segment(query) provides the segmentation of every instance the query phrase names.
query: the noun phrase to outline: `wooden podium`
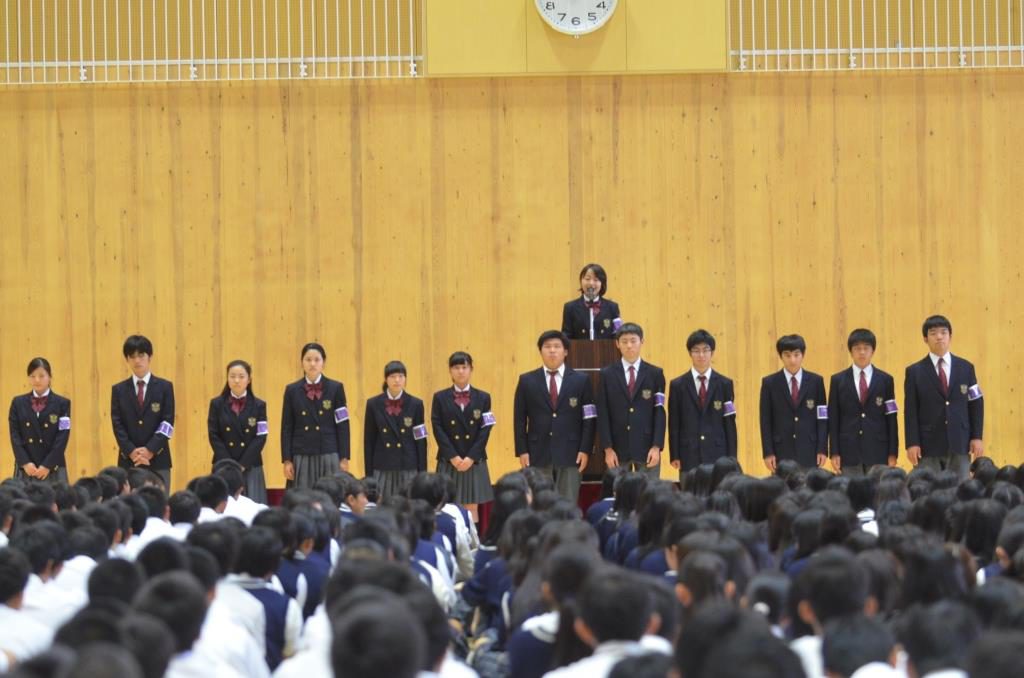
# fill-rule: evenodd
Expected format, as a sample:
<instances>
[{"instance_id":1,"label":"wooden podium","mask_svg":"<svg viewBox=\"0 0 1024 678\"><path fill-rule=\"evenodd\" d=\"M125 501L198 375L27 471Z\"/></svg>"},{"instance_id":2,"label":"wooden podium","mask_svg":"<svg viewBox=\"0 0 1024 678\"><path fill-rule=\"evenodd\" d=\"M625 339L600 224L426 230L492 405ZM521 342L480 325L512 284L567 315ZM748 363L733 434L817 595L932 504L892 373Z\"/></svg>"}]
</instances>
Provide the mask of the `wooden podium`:
<instances>
[{"instance_id":1,"label":"wooden podium","mask_svg":"<svg viewBox=\"0 0 1024 678\"><path fill-rule=\"evenodd\" d=\"M567 361L568 366L577 371L585 373L589 376L596 400L596 396L600 383L600 371L603 367L621 358L614 340L609 339L591 340L576 340L572 341ZM596 480L600 481L606 468L603 449L600 444L599 436L595 432L594 448L584 474L584 480Z\"/></svg>"}]
</instances>

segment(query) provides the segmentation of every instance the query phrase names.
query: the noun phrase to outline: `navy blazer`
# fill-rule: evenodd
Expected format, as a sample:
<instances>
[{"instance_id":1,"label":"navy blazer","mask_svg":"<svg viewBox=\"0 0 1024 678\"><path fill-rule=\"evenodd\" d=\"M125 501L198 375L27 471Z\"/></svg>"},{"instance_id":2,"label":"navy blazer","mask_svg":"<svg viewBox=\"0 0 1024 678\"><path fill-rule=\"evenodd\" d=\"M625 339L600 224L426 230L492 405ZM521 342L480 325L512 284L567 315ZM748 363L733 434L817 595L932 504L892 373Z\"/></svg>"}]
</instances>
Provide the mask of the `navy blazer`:
<instances>
[{"instance_id":1,"label":"navy blazer","mask_svg":"<svg viewBox=\"0 0 1024 678\"><path fill-rule=\"evenodd\" d=\"M65 454L70 434L71 420L71 401L55 393L51 390L47 397L47 404L37 416L31 405L31 393L17 396L12 399L9 414L9 427L12 447L16 463L19 468L29 463L48 468L52 472L66 466Z\"/></svg>"},{"instance_id":2,"label":"navy blazer","mask_svg":"<svg viewBox=\"0 0 1024 678\"><path fill-rule=\"evenodd\" d=\"M343 383L321 376L322 394L320 400L311 400L307 396L303 386L307 381L303 378L287 386L284 394L281 429L281 445L282 459L285 463L298 455L338 454L339 461L350 458L350 423Z\"/></svg>"},{"instance_id":3,"label":"navy blazer","mask_svg":"<svg viewBox=\"0 0 1024 678\"><path fill-rule=\"evenodd\" d=\"M575 466L578 453L590 454L593 449L594 436L597 413L589 377L566 366L563 377L556 408L552 408L549 395L548 381L543 367L521 375L515 392L514 407L514 435L516 455L530 454L530 465L540 467L554 466L562 468Z\"/></svg>"},{"instance_id":4,"label":"navy blazer","mask_svg":"<svg viewBox=\"0 0 1024 678\"><path fill-rule=\"evenodd\" d=\"M175 411L175 401L172 382L152 375L145 392L144 405L139 408L134 376L112 386L111 418L113 430L119 449L119 466L127 469L135 466L130 459L131 450L143 446L155 455L146 468L154 470L169 470L172 465L170 439L173 434Z\"/></svg>"},{"instance_id":5,"label":"navy blazer","mask_svg":"<svg viewBox=\"0 0 1024 678\"><path fill-rule=\"evenodd\" d=\"M897 457L899 443L897 409L894 392L894 380L891 375L874 366L865 404L861 406L859 394L859 385L855 379L853 366L832 376L830 381L828 411L830 456L839 456L843 464L885 465L889 456Z\"/></svg>"},{"instance_id":6,"label":"navy blazer","mask_svg":"<svg viewBox=\"0 0 1024 678\"><path fill-rule=\"evenodd\" d=\"M367 400L364 424L364 444L365 474L370 477L375 470L388 471L398 470L415 471L426 471L427 449L427 433L425 425L425 413L423 401L406 392L402 395L402 410L398 416L390 416L386 410L387 394L382 393Z\"/></svg>"},{"instance_id":7,"label":"navy blazer","mask_svg":"<svg viewBox=\"0 0 1024 678\"><path fill-rule=\"evenodd\" d=\"M672 461L680 461L682 471L688 471L702 464L711 463L723 456L737 457L737 432L734 387L732 380L712 369L707 386L707 397L703 410L699 405L699 396L690 370L671 381L668 405L669 409L670 457Z\"/></svg>"},{"instance_id":8,"label":"navy blazer","mask_svg":"<svg viewBox=\"0 0 1024 678\"><path fill-rule=\"evenodd\" d=\"M974 366L967 360L950 354L948 397L942 393L936 369L929 356L907 367L905 382L905 434L907 447L920 446L923 456L945 456L949 454L968 454L971 440L983 438L984 402L976 377Z\"/></svg>"},{"instance_id":9,"label":"navy blazer","mask_svg":"<svg viewBox=\"0 0 1024 678\"><path fill-rule=\"evenodd\" d=\"M263 465L262 453L267 439L268 429L266 402L249 394L242 410L236 415L231 406L232 396L217 396L210 401L208 416L208 434L213 453L213 463L226 459L232 459L240 463L246 470Z\"/></svg>"},{"instance_id":10,"label":"navy blazer","mask_svg":"<svg viewBox=\"0 0 1024 678\"><path fill-rule=\"evenodd\" d=\"M562 331L571 339L589 340L590 320L591 310L586 304L582 295L575 299L565 303L563 309ZM594 319L594 339L613 339L616 329L614 320L621 319L618 303L602 297L600 311Z\"/></svg>"},{"instance_id":11,"label":"navy blazer","mask_svg":"<svg viewBox=\"0 0 1024 678\"><path fill-rule=\"evenodd\" d=\"M665 409L665 378L662 368L642 360L637 371L633 397L629 395L623 363L621 359L601 369L597 397L597 426L601 448L614 448L620 463L630 462L645 464L649 450L653 447L663 449L665 444L666 418Z\"/></svg>"},{"instance_id":12,"label":"navy blazer","mask_svg":"<svg viewBox=\"0 0 1024 678\"><path fill-rule=\"evenodd\" d=\"M448 461L457 456L472 458L476 463L487 458L486 446L495 421L491 406L490 394L470 386L470 402L463 411L454 401L454 388L449 388L436 392L433 397L431 412L433 434L438 446L437 461Z\"/></svg>"},{"instance_id":13,"label":"navy blazer","mask_svg":"<svg viewBox=\"0 0 1024 678\"><path fill-rule=\"evenodd\" d=\"M782 369L763 378L760 393L760 423L763 453L764 458L775 455L777 460L790 459L797 461L800 466L810 468L817 467L817 454L827 454L828 440L828 420L826 394L823 377L804 369L799 392L798 404L794 406L790 395L789 375Z\"/></svg>"}]
</instances>

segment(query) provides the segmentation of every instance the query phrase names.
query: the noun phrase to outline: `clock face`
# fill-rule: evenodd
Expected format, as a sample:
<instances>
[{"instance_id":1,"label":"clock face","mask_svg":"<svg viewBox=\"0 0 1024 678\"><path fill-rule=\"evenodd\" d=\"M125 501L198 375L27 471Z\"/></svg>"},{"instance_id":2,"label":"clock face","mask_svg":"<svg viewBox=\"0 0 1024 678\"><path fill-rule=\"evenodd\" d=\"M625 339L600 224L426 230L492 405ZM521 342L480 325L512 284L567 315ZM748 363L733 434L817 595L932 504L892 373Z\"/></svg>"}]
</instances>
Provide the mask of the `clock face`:
<instances>
[{"instance_id":1,"label":"clock face","mask_svg":"<svg viewBox=\"0 0 1024 678\"><path fill-rule=\"evenodd\" d=\"M571 35L581 35L593 32L603 27L613 14L618 4L618 0L534 0L537 10L546 23L550 25L554 30Z\"/></svg>"}]
</instances>

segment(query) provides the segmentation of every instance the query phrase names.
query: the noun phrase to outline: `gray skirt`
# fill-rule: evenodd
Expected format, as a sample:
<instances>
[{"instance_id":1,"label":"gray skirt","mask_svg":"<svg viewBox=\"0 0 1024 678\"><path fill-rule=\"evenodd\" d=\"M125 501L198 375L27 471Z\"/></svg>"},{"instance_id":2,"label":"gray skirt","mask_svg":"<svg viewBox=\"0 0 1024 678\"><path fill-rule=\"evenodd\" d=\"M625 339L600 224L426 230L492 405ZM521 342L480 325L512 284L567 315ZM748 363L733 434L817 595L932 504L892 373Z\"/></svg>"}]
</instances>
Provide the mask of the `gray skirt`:
<instances>
[{"instance_id":1,"label":"gray skirt","mask_svg":"<svg viewBox=\"0 0 1024 678\"><path fill-rule=\"evenodd\" d=\"M378 503L391 496L404 496L408 487L419 471L411 470L374 470L373 475L378 484L379 499Z\"/></svg>"},{"instance_id":2,"label":"gray skirt","mask_svg":"<svg viewBox=\"0 0 1024 678\"><path fill-rule=\"evenodd\" d=\"M262 466L258 466L249 468L243 472L245 496L254 501L266 505L267 503L267 491L264 470Z\"/></svg>"},{"instance_id":3,"label":"gray skirt","mask_svg":"<svg viewBox=\"0 0 1024 678\"><path fill-rule=\"evenodd\" d=\"M477 461L467 472L460 472L446 460L438 460L437 473L445 476L454 478L456 490L456 495L453 499L455 503L464 505L471 504L482 504L493 500L493 488L489 476L486 460Z\"/></svg>"},{"instance_id":4,"label":"gray skirt","mask_svg":"<svg viewBox=\"0 0 1024 678\"><path fill-rule=\"evenodd\" d=\"M45 481L39 481L35 478L31 478L18 466L16 466L13 476L14 479L26 482L38 482L61 483L68 484L68 479L66 467L62 467L55 471L51 472Z\"/></svg>"},{"instance_id":5,"label":"gray skirt","mask_svg":"<svg viewBox=\"0 0 1024 678\"><path fill-rule=\"evenodd\" d=\"M330 454L310 455L297 455L293 456L294 474L294 481L287 481L287 488L306 489L311 489L320 478L333 475L339 471L339 456L335 453Z\"/></svg>"}]
</instances>

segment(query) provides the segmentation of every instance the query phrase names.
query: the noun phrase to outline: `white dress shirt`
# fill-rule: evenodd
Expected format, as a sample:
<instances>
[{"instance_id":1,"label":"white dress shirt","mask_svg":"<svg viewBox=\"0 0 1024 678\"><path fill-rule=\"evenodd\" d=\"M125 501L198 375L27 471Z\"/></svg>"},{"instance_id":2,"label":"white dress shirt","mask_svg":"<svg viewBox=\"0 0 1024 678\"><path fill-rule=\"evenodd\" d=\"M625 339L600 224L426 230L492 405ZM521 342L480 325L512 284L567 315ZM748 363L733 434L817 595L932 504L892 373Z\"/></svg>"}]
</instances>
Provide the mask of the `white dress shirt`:
<instances>
[{"instance_id":1,"label":"white dress shirt","mask_svg":"<svg viewBox=\"0 0 1024 678\"><path fill-rule=\"evenodd\" d=\"M952 355L948 352L943 356L939 356L933 353L929 353L929 357L932 363L937 376L938 374L938 361L940 358L944 360L942 369L946 376L946 380L947 384L950 384L951 365Z\"/></svg>"},{"instance_id":2,"label":"white dress shirt","mask_svg":"<svg viewBox=\"0 0 1024 678\"><path fill-rule=\"evenodd\" d=\"M132 374L133 390L136 394L138 390L138 383L140 380L144 383L143 390L143 399L148 393L148 386L152 375L149 371L145 376L140 378Z\"/></svg>"},{"instance_id":3,"label":"white dress shirt","mask_svg":"<svg viewBox=\"0 0 1024 678\"><path fill-rule=\"evenodd\" d=\"M710 384L710 379L712 372L712 368L709 367L707 371L703 374L697 371L696 368L691 367L691 375L694 381L696 391L699 395L700 389L700 378L701 376L705 377L705 388L709 388Z\"/></svg>"},{"instance_id":4,"label":"white dress shirt","mask_svg":"<svg viewBox=\"0 0 1024 678\"><path fill-rule=\"evenodd\" d=\"M638 357L635 363L629 363L623 358L621 362L626 383L628 386L629 380L629 368L634 367L634 378L639 379L639 372L642 359Z\"/></svg>"},{"instance_id":5,"label":"white dress shirt","mask_svg":"<svg viewBox=\"0 0 1024 678\"><path fill-rule=\"evenodd\" d=\"M555 378L556 388L559 395L562 387L562 383L565 371L565 365L564 363L556 370ZM545 386L549 389L551 376L547 367L542 365Z\"/></svg>"},{"instance_id":6,"label":"white dress shirt","mask_svg":"<svg viewBox=\"0 0 1024 678\"><path fill-rule=\"evenodd\" d=\"M634 641L608 641L597 646L592 655L561 668L546 673L544 678L606 678L617 663L623 659L640 654L645 654L649 651L640 642Z\"/></svg>"},{"instance_id":7,"label":"white dress shirt","mask_svg":"<svg viewBox=\"0 0 1024 678\"><path fill-rule=\"evenodd\" d=\"M65 562L61 570L51 583L57 588L72 596L77 596L83 599L88 599L87 583L89 576L97 564L95 560L85 555L78 555Z\"/></svg>"},{"instance_id":8,"label":"white dress shirt","mask_svg":"<svg viewBox=\"0 0 1024 678\"><path fill-rule=\"evenodd\" d=\"M267 509L267 506L254 501L244 495L237 497L228 497L227 505L222 515L224 517L233 517L238 519L248 526L251 526L253 520L257 514Z\"/></svg>"},{"instance_id":9,"label":"white dress shirt","mask_svg":"<svg viewBox=\"0 0 1024 678\"><path fill-rule=\"evenodd\" d=\"M803 369L802 371L802 367L795 375L790 373L784 367L782 371L785 378L787 390L791 390L791 381L794 376L797 381L797 389L799 390L802 385Z\"/></svg>"},{"instance_id":10,"label":"white dress shirt","mask_svg":"<svg viewBox=\"0 0 1024 678\"><path fill-rule=\"evenodd\" d=\"M22 611L11 608L4 604L0 604L0 627L3 631L0 635L0 649L12 654L18 662L22 662L49 649L54 634L55 628L46 625L27 615Z\"/></svg>"},{"instance_id":11,"label":"white dress shirt","mask_svg":"<svg viewBox=\"0 0 1024 678\"><path fill-rule=\"evenodd\" d=\"M870 364L863 369L855 365L852 365L854 381L854 388L858 398L860 397L860 373L863 372L867 383L867 388L870 389L871 382L873 374L873 366Z\"/></svg>"},{"instance_id":12,"label":"white dress shirt","mask_svg":"<svg viewBox=\"0 0 1024 678\"><path fill-rule=\"evenodd\" d=\"M54 632L87 604L87 596L71 594L55 586L53 581L44 582L37 574L30 574L24 593L22 608L24 615L47 627L51 628Z\"/></svg>"}]
</instances>

